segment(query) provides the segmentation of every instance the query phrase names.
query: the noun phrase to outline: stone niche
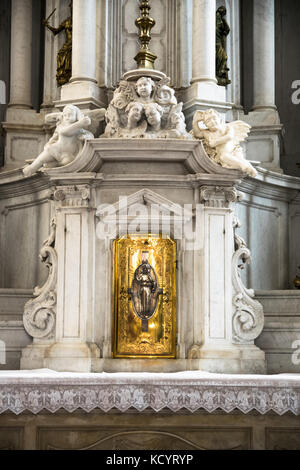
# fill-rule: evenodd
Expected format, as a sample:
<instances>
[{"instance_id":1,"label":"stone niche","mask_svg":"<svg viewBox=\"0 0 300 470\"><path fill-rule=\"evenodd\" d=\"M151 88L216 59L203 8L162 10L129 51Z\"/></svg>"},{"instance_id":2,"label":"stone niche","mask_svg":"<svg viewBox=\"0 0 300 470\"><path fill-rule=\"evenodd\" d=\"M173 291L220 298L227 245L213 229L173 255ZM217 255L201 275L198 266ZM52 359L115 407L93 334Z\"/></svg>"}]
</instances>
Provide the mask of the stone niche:
<instances>
[{"instance_id":1,"label":"stone niche","mask_svg":"<svg viewBox=\"0 0 300 470\"><path fill-rule=\"evenodd\" d=\"M240 196L235 187L244 175L238 171L223 168L209 158L200 142L195 140L101 138L88 141L74 161L64 167L45 169L39 177L49 184L54 215L51 224L49 237L42 246L40 258L49 267L49 276L44 286L35 289L34 298L25 304L24 327L34 342L22 350L21 369L49 368L59 371L97 372L104 371L161 371L200 370L229 373L263 373L265 369L265 354L253 344L263 327L263 309L253 298L254 293L243 286L239 270L250 260L250 253L244 242L235 232L238 222L234 215L235 204ZM168 270L174 269L173 278L166 283L166 270L159 269L149 254L147 258L157 277L152 274L151 294L157 289L156 311L148 313L150 320L138 318L132 307L135 271L142 261L142 249L133 261L127 261L127 283L118 285L115 274L116 269L123 270L125 265L116 265L115 246L116 240L129 239L131 235L172 241L175 253L164 262ZM116 354L116 336L118 325L115 302L121 299L130 309L127 320L133 319L134 342L147 344L146 349L122 355ZM153 354L150 323L156 323L158 314L163 320L168 309L173 329L170 334L170 349L164 354ZM160 343L167 334L160 332L153 342ZM160 328L169 329L170 323L166 322ZM131 337L127 331L126 340L130 346Z\"/></svg>"}]
</instances>

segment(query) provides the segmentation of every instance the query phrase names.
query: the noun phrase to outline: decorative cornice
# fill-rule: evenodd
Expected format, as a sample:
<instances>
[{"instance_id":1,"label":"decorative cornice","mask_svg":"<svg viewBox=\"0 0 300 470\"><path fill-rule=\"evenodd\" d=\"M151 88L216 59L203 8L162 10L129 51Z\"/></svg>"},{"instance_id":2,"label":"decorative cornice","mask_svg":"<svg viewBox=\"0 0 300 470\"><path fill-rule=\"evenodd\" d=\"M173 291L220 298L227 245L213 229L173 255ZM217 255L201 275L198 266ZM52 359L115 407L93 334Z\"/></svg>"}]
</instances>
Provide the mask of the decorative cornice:
<instances>
[{"instance_id":1,"label":"decorative cornice","mask_svg":"<svg viewBox=\"0 0 300 470\"><path fill-rule=\"evenodd\" d=\"M286 202L298 204L300 203L300 178L286 175L264 169L260 167L256 167L258 174L257 178L247 178L242 180L238 187L238 189L244 193L259 196L265 198L279 200Z\"/></svg>"}]
</instances>

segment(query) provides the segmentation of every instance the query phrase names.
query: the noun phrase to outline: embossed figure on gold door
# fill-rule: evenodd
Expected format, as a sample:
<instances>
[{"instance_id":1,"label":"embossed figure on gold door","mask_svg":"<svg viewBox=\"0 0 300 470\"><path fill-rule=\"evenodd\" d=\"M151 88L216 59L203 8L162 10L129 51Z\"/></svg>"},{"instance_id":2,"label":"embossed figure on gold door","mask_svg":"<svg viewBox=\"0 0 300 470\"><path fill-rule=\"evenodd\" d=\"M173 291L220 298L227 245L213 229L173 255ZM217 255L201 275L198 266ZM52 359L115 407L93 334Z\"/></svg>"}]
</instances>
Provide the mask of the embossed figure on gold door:
<instances>
[{"instance_id":1,"label":"embossed figure on gold door","mask_svg":"<svg viewBox=\"0 0 300 470\"><path fill-rule=\"evenodd\" d=\"M135 271L131 289L129 289L129 292L132 296L133 307L136 314L142 321L142 331L147 332L148 330L148 321L156 312L158 303L159 295L163 294L163 290L158 287L157 276L155 271L148 261L149 252L144 251L143 255L142 263Z\"/></svg>"}]
</instances>

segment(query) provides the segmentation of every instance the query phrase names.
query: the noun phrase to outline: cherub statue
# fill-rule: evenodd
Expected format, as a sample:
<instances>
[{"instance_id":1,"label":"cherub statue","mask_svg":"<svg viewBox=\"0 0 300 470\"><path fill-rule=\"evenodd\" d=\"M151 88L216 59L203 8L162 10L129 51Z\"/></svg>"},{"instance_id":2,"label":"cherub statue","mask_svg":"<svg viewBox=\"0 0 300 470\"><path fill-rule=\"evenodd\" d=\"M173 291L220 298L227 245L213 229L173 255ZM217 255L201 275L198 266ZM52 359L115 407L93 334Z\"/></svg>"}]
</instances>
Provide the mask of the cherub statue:
<instances>
[{"instance_id":1,"label":"cherub statue","mask_svg":"<svg viewBox=\"0 0 300 470\"><path fill-rule=\"evenodd\" d=\"M248 136L251 126L242 121L235 121L227 124L222 121L220 114L212 109L205 111L196 111L193 120L193 129L191 132L194 138L200 139L204 142L208 155L223 167L233 169L238 169L245 172L249 175L253 177L257 176L257 172L253 166L245 159L243 149L239 144ZM198 127L202 122L206 127L204 128Z\"/></svg>"},{"instance_id":2,"label":"cherub statue","mask_svg":"<svg viewBox=\"0 0 300 470\"><path fill-rule=\"evenodd\" d=\"M45 119L46 123L56 122L56 128L53 135L46 144L41 154L29 165L24 168L23 172L26 177L31 176L43 166L53 167L66 165L73 161L78 154L82 147L84 142L94 138L93 134L83 128L90 126L92 122L90 117L82 114L79 108L70 104L65 106L62 113L52 113L47 115ZM104 115L105 110L96 110L99 119L99 114Z\"/></svg>"},{"instance_id":3,"label":"cherub statue","mask_svg":"<svg viewBox=\"0 0 300 470\"><path fill-rule=\"evenodd\" d=\"M171 138L188 139L192 137L187 133L185 125L185 120L182 110L182 104L178 105L174 90L169 86L170 80L167 76L158 81L154 81L148 76L141 76L136 82L129 80L121 80L117 89L115 90L113 98L109 105L105 116L107 124L103 138L147 138L151 139L158 138L162 139Z\"/></svg>"}]
</instances>

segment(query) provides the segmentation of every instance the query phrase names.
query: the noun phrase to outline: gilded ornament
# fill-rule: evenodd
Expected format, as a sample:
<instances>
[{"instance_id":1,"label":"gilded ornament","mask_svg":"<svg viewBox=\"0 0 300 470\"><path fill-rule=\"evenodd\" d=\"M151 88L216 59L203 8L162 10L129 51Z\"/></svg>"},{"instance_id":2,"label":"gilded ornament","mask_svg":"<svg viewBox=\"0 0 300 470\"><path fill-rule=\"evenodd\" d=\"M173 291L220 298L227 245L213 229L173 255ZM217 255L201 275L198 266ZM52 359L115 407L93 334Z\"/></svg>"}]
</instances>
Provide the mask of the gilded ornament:
<instances>
[{"instance_id":1,"label":"gilded ornament","mask_svg":"<svg viewBox=\"0 0 300 470\"><path fill-rule=\"evenodd\" d=\"M226 14L226 7L222 6L218 8L216 15L216 77L220 86L225 86L231 83L228 76L229 69L227 65L228 58L226 50L226 39L230 31L230 28L225 18Z\"/></svg>"},{"instance_id":2,"label":"gilded ornament","mask_svg":"<svg viewBox=\"0 0 300 470\"><path fill-rule=\"evenodd\" d=\"M52 27L48 22L50 18L53 14L55 9L47 19L43 21L44 26L48 28L54 35L56 35L63 31L65 32L66 40L57 55L57 73L56 77L58 86L61 86L69 82L72 74L72 1L69 6L71 11L70 16L59 25L58 28Z\"/></svg>"},{"instance_id":3,"label":"gilded ornament","mask_svg":"<svg viewBox=\"0 0 300 470\"><path fill-rule=\"evenodd\" d=\"M135 59L138 65L138 68L149 69L154 69L154 63L157 57L156 55L151 52L149 48L149 44L151 39L151 30L155 25L155 20L149 16L149 12L151 8L149 4L149 0L141 0L140 4L141 16L137 19L135 23L140 31L139 38L142 46L139 52L136 56Z\"/></svg>"}]
</instances>

